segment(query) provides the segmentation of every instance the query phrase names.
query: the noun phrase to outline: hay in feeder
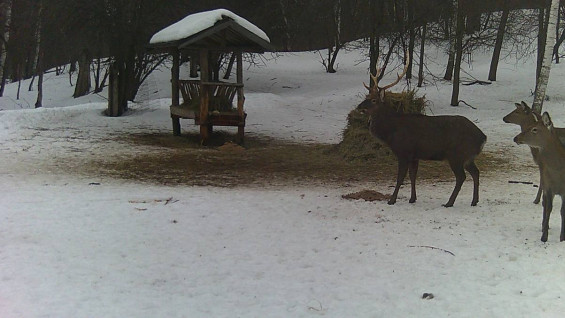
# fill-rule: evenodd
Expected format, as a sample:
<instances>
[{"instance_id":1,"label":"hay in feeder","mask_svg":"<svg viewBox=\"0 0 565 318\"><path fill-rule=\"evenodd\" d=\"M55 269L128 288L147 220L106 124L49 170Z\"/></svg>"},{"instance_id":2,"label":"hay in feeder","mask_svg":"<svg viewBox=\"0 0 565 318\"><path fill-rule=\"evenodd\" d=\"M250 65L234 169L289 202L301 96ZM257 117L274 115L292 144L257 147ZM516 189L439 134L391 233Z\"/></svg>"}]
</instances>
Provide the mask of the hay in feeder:
<instances>
[{"instance_id":1,"label":"hay in feeder","mask_svg":"<svg viewBox=\"0 0 565 318\"><path fill-rule=\"evenodd\" d=\"M227 96L219 95L221 96L210 96L208 108L209 112L217 111L222 112L234 112L238 109L234 107L232 103ZM192 99L187 103L187 107L195 111L200 111L200 98L201 97L197 96Z\"/></svg>"},{"instance_id":2,"label":"hay in feeder","mask_svg":"<svg viewBox=\"0 0 565 318\"><path fill-rule=\"evenodd\" d=\"M378 159L380 157L390 155L390 150L385 146L380 144L377 139L370 134L369 129L369 115L357 109L353 109L348 115L346 128L344 128L342 141L336 147L337 151L347 160L356 161L356 160L367 161ZM424 97L416 97L415 90L411 90L399 93L388 92L385 96L385 105L400 113L417 113L424 114L427 103Z\"/></svg>"}]
</instances>

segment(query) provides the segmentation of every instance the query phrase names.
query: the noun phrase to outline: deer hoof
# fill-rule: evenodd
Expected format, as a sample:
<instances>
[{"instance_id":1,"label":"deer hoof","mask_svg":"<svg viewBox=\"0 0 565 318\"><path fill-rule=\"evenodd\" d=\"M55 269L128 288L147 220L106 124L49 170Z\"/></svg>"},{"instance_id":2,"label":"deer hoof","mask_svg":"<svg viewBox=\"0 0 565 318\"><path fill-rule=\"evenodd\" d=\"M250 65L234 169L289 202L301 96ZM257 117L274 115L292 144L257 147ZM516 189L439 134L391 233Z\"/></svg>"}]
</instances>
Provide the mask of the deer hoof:
<instances>
[{"instance_id":1,"label":"deer hoof","mask_svg":"<svg viewBox=\"0 0 565 318\"><path fill-rule=\"evenodd\" d=\"M392 199L388 201L387 204L390 205L394 205L396 201L394 198L394 200Z\"/></svg>"},{"instance_id":2,"label":"deer hoof","mask_svg":"<svg viewBox=\"0 0 565 318\"><path fill-rule=\"evenodd\" d=\"M453 205L453 203L449 203L449 202L443 205L443 206L447 208L450 207L454 206Z\"/></svg>"},{"instance_id":3,"label":"deer hoof","mask_svg":"<svg viewBox=\"0 0 565 318\"><path fill-rule=\"evenodd\" d=\"M546 241L547 243L547 235L544 234L543 236L542 234L541 241L545 243Z\"/></svg>"}]
</instances>

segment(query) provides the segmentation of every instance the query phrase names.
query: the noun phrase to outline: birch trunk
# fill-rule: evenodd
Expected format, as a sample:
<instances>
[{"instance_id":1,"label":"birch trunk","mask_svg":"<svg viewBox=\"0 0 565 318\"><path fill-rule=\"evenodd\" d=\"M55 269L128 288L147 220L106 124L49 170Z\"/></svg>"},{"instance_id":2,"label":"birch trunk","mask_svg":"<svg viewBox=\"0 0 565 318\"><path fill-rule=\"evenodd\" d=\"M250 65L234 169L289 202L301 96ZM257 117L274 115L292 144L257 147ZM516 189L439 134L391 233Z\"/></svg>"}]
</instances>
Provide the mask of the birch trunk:
<instances>
[{"instance_id":1,"label":"birch trunk","mask_svg":"<svg viewBox=\"0 0 565 318\"><path fill-rule=\"evenodd\" d=\"M556 39L556 33L557 19L559 7L559 0L552 0L549 15L549 19L546 31L547 35L545 43L545 48L539 74L537 79L537 83L532 106L533 110L541 113L545 96L550 73L553 53L553 49Z\"/></svg>"},{"instance_id":2,"label":"birch trunk","mask_svg":"<svg viewBox=\"0 0 565 318\"><path fill-rule=\"evenodd\" d=\"M12 2L13 1L9 0L4 3L4 11L2 16L5 18L4 27L3 25L4 32L3 37L4 41L0 41L0 96L3 96L3 93L5 81L4 74L5 64L7 53L7 48L5 44L7 44L9 40L10 32L11 16Z\"/></svg>"}]
</instances>

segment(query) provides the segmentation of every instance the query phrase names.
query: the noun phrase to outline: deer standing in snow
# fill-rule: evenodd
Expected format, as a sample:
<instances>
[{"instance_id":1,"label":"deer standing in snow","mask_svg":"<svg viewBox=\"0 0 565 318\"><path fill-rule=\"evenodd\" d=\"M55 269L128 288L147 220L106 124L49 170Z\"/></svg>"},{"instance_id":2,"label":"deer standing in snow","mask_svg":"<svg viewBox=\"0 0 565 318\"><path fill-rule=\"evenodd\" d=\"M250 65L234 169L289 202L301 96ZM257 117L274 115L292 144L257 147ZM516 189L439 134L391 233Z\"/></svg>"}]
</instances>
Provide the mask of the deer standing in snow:
<instances>
[{"instance_id":1,"label":"deer standing in snow","mask_svg":"<svg viewBox=\"0 0 565 318\"><path fill-rule=\"evenodd\" d=\"M415 184L419 160L447 161L456 177L456 185L445 207L452 207L466 177L465 170L469 172L474 182L473 197L471 205L475 206L479 200L479 170L474 162L475 157L481 152L487 137L478 127L465 117L459 116L428 116L420 114L401 114L385 104L385 97L386 91L398 83L406 73L408 64L403 71L392 84L380 87L378 81L382 69L377 69L376 76L371 75L374 85L370 88L366 85L369 90L368 98L359 105L357 109L364 110L370 115L370 131L372 135L392 150L398 161L398 169L396 186L388 204L393 205L396 201L398 193L408 171L411 182L411 196L409 202L412 203L416 201L416 193Z\"/></svg>"},{"instance_id":2,"label":"deer standing in snow","mask_svg":"<svg viewBox=\"0 0 565 318\"><path fill-rule=\"evenodd\" d=\"M539 150L538 157L540 163L541 177L540 187L541 185L543 193L542 203L543 207L542 230L541 242L546 242L548 237L549 222L550 216L553 206L553 200L555 195L559 195L562 199L561 214L561 226L560 241L565 241L565 200L565 160L565 149L560 141L549 115L546 111L542 116L540 120L518 135L513 140L518 144L526 144Z\"/></svg>"},{"instance_id":3,"label":"deer standing in snow","mask_svg":"<svg viewBox=\"0 0 565 318\"><path fill-rule=\"evenodd\" d=\"M532 110L523 100L521 103L515 103L516 109L509 113L503 118L503 122L515 124L520 126L522 132L526 131L530 126L534 125L537 121L541 120L541 116L537 113ZM530 148L534 162L539 166L540 170L540 183L536 197L533 203L537 205L540 201L542 193L541 176L541 171L542 171L538 157L539 149L534 147L530 147ZM560 140L563 145L565 142L565 128L554 128L554 129Z\"/></svg>"}]
</instances>

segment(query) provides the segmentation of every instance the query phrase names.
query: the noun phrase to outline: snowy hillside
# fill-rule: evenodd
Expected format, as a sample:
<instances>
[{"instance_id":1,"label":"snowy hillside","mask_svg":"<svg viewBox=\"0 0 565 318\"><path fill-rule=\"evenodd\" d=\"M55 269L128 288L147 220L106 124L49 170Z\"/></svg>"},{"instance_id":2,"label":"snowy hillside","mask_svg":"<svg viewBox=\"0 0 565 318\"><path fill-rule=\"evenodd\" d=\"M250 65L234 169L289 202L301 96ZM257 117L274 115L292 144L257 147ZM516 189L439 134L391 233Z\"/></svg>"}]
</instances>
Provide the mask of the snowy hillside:
<instances>
[{"instance_id":1,"label":"snowy hillside","mask_svg":"<svg viewBox=\"0 0 565 318\"><path fill-rule=\"evenodd\" d=\"M0 108L0 317L441 317L561 317L565 311L565 243L559 243L559 200L555 200L548 243L540 243L541 206L532 204L537 188L510 180L538 182L537 168L532 164L528 148L511 142L520 127L502 123L502 117L514 109L514 102L531 102L535 69L533 61L503 61L497 81L491 85L462 86L460 98L477 108L449 106L451 84L431 80L417 92L432 102L427 114L462 114L476 123L489 138L484 150L510 159L518 172L491 173L482 170L479 206L470 207L472 182L466 181L453 208L442 208L454 183L418 181L418 202L408 204L409 188L402 187L397 204L344 200L341 195L367 188L389 193L391 184L354 184L260 186L234 188L167 186L97 176L95 171L79 175L71 173L97 159L147 150L123 145L119 137L125 133L172 133L168 107L170 101L169 70L164 68L150 76L128 114L118 118L104 117L105 93L73 99L68 75L56 77L53 72L45 76L44 109L31 109L37 92L27 92L28 82L23 81L20 101L16 99L17 84L8 84ZM317 53L287 54L260 67L245 68L247 135L309 143L338 143L349 111L363 100L368 65L359 52L346 52L338 58L338 74L325 74ZM556 126L565 127L565 70L561 64L553 66L545 109L550 112ZM489 56L474 55L472 65L465 65L465 80L487 78ZM443 54L428 55L430 71L441 75ZM182 120L184 133L198 128ZM432 299L422 299L424 293L434 294ZM395 78L392 71L384 81Z\"/></svg>"}]
</instances>

